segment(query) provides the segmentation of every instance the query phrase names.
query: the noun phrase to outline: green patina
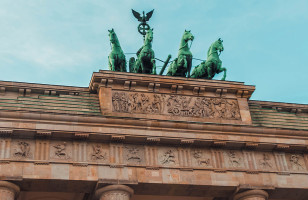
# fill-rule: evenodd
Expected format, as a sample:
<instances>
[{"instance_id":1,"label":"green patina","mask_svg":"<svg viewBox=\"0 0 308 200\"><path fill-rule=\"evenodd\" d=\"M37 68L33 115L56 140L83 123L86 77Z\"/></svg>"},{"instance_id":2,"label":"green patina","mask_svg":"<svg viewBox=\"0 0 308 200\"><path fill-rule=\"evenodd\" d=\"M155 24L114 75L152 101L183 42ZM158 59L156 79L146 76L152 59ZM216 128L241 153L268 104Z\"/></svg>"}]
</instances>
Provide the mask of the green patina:
<instances>
[{"instance_id":1,"label":"green patina","mask_svg":"<svg viewBox=\"0 0 308 200\"><path fill-rule=\"evenodd\" d=\"M219 58L220 53L224 50L223 44L223 40L219 39L212 44L208 50L207 55L207 60L203 62L194 68L194 69L191 76L193 78L197 78L212 79L215 75L219 73L224 72L224 74L221 80L225 80L226 76L226 68L222 67L222 62ZM219 55L218 53L219 50Z\"/></svg>"},{"instance_id":2,"label":"green patina","mask_svg":"<svg viewBox=\"0 0 308 200\"><path fill-rule=\"evenodd\" d=\"M125 56L121 48L119 41L115 32L114 33L114 29L108 30L109 32L109 37L112 49L108 57L109 65L109 69L113 71L127 72L126 71L126 61Z\"/></svg>"},{"instance_id":3,"label":"green patina","mask_svg":"<svg viewBox=\"0 0 308 200\"><path fill-rule=\"evenodd\" d=\"M137 58L136 61L134 57L130 58L129 62L129 66L130 72L138 73L151 74L156 74L156 70L155 57L154 51L152 49L153 33L153 29L149 29L146 34L145 37L144 41L144 45L138 50L137 54Z\"/></svg>"},{"instance_id":4,"label":"green patina","mask_svg":"<svg viewBox=\"0 0 308 200\"><path fill-rule=\"evenodd\" d=\"M170 76L190 77L190 72L192 64L192 53L191 53L189 45L188 46L189 41L193 41L194 37L191 33L192 32L188 31L185 30L181 40L180 47L178 53L178 57L174 59L168 69L167 75Z\"/></svg>"}]
</instances>

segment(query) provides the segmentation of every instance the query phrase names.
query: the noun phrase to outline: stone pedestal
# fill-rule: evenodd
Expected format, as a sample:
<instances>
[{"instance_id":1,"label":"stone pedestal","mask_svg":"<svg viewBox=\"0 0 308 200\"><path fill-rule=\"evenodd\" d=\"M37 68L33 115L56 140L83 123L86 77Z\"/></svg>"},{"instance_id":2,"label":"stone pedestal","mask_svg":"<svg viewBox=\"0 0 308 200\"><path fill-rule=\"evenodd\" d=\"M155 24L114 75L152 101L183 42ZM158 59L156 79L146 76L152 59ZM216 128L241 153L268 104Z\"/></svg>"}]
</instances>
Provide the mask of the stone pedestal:
<instances>
[{"instance_id":1,"label":"stone pedestal","mask_svg":"<svg viewBox=\"0 0 308 200\"><path fill-rule=\"evenodd\" d=\"M95 193L96 198L100 200L130 200L130 199L134 192L130 187L123 185L111 185L109 186L108 186L98 189Z\"/></svg>"},{"instance_id":2,"label":"stone pedestal","mask_svg":"<svg viewBox=\"0 0 308 200\"><path fill-rule=\"evenodd\" d=\"M233 200L267 200L268 198L268 193L266 191L262 190L250 190L243 192L239 193L234 196Z\"/></svg>"},{"instance_id":3,"label":"stone pedestal","mask_svg":"<svg viewBox=\"0 0 308 200\"><path fill-rule=\"evenodd\" d=\"M16 199L20 191L20 188L16 185L12 183L5 181L0 181L0 200L12 200Z\"/></svg>"}]
</instances>

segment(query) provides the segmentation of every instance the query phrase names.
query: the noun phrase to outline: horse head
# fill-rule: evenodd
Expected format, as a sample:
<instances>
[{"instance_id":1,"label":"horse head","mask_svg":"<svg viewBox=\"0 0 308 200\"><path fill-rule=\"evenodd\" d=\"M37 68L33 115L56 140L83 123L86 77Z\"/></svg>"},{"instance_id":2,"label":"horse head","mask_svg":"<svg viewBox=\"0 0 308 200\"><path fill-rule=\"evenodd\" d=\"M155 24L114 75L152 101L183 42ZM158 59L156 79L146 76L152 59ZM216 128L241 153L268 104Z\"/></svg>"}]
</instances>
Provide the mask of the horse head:
<instances>
[{"instance_id":1,"label":"horse head","mask_svg":"<svg viewBox=\"0 0 308 200\"><path fill-rule=\"evenodd\" d=\"M146 34L145 37L145 42L152 42L153 40L153 28L151 29L149 29Z\"/></svg>"},{"instance_id":2,"label":"horse head","mask_svg":"<svg viewBox=\"0 0 308 200\"><path fill-rule=\"evenodd\" d=\"M222 41L220 37L218 40L214 42L213 47L220 52L222 52L224 49L222 42L223 44L223 39Z\"/></svg>"},{"instance_id":3,"label":"horse head","mask_svg":"<svg viewBox=\"0 0 308 200\"><path fill-rule=\"evenodd\" d=\"M110 30L108 30L109 32L108 36L109 35L110 42L113 44L118 44L119 43L118 40L117 36L113 28Z\"/></svg>"},{"instance_id":4,"label":"horse head","mask_svg":"<svg viewBox=\"0 0 308 200\"><path fill-rule=\"evenodd\" d=\"M193 41L194 40L194 36L192 34L190 30L189 31L185 30L182 38L185 42L188 42L189 40Z\"/></svg>"}]
</instances>

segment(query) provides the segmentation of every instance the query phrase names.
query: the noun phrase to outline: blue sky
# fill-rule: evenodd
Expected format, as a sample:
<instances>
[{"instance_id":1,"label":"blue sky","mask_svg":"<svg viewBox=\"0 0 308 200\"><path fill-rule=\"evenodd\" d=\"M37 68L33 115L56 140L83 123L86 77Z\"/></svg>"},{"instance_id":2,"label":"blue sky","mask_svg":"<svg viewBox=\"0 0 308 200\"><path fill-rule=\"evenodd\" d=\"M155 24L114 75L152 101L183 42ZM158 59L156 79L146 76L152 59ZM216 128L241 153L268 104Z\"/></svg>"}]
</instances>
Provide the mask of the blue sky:
<instances>
[{"instance_id":1,"label":"blue sky","mask_svg":"<svg viewBox=\"0 0 308 200\"><path fill-rule=\"evenodd\" d=\"M88 86L92 72L108 68L107 58L110 51L110 46L108 36L108 29L114 28L120 41L123 51L128 53L135 52L142 46L142 38L136 30L138 23L131 13L131 7L138 11L156 9L149 23L154 29L154 37L153 48L157 58L165 60L169 53L175 59L179 47L180 39L185 29L189 29L195 37L191 50L195 58L206 59L206 53L211 43L220 37L224 40L225 51L221 55L222 65L228 69L227 80L244 82L257 88L251 99L260 100L308 104L308 4L308 0L191 0L187 1L179 0L150 0L146 1L130 0L121 1L116 0L0 0L0 80L76 86ZM193 66L198 65L201 61L194 61ZM222 75L218 75L214 79L220 79ZM132 55L126 55L127 60Z\"/></svg>"}]
</instances>

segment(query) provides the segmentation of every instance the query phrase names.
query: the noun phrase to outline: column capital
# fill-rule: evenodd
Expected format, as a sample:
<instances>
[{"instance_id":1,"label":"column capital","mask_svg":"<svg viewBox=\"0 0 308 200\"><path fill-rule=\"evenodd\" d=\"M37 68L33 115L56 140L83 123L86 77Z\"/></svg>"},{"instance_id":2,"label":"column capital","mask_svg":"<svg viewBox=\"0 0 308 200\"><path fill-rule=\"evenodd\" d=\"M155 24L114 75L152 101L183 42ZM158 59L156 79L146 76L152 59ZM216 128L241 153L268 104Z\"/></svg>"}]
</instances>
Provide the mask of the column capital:
<instances>
[{"instance_id":1,"label":"column capital","mask_svg":"<svg viewBox=\"0 0 308 200\"><path fill-rule=\"evenodd\" d=\"M262 190L257 190L257 189L255 190L250 190L236 194L233 199L234 200L267 200L268 198L268 193L266 191Z\"/></svg>"},{"instance_id":2,"label":"column capital","mask_svg":"<svg viewBox=\"0 0 308 200\"><path fill-rule=\"evenodd\" d=\"M114 195L115 194L122 194L125 200L129 200L130 198L134 193L133 189L125 185L111 185L104 187L97 190L96 190L95 194L96 198L100 199L104 199L108 200L111 199L107 197L111 196L110 197ZM124 197L125 195L126 197L126 198Z\"/></svg>"},{"instance_id":3,"label":"column capital","mask_svg":"<svg viewBox=\"0 0 308 200\"><path fill-rule=\"evenodd\" d=\"M19 186L16 185L7 181L0 181L0 194L2 189L2 191L6 191L4 190L8 191L7 190L11 192L13 195L15 199L19 194L20 190ZM2 195L1 193L0 196Z\"/></svg>"}]
</instances>

